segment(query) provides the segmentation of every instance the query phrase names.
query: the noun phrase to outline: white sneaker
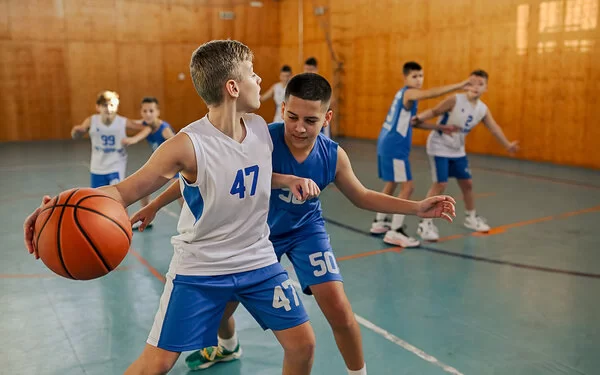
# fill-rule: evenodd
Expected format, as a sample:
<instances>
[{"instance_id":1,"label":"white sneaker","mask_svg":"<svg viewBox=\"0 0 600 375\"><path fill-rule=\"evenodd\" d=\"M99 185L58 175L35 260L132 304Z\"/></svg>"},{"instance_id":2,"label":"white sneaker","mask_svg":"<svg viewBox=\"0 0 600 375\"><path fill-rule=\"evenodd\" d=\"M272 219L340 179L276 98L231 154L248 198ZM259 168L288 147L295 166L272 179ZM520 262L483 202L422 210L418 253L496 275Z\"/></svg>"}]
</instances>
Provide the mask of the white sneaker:
<instances>
[{"instance_id":1,"label":"white sneaker","mask_svg":"<svg viewBox=\"0 0 600 375\"><path fill-rule=\"evenodd\" d=\"M480 216L475 216L474 218L469 216L467 216L464 221L464 226L469 229L473 230L477 232L487 232L490 230L490 226L487 224L485 219Z\"/></svg>"},{"instance_id":2,"label":"white sneaker","mask_svg":"<svg viewBox=\"0 0 600 375\"><path fill-rule=\"evenodd\" d=\"M387 231L384 237L383 241L388 244L399 246L407 248L420 246L420 242L416 239L407 235L402 227L395 230L391 230Z\"/></svg>"},{"instance_id":3,"label":"white sneaker","mask_svg":"<svg viewBox=\"0 0 600 375\"><path fill-rule=\"evenodd\" d=\"M437 241L439 238L439 233L438 229L432 221L423 221L418 224L417 233L423 240L430 241Z\"/></svg>"},{"instance_id":4,"label":"white sneaker","mask_svg":"<svg viewBox=\"0 0 600 375\"><path fill-rule=\"evenodd\" d=\"M390 219L380 220L375 219L372 223L370 230L371 235L372 234L381 234L385 233L391 229L390 223Z\"/></svg>"}]
</instances>

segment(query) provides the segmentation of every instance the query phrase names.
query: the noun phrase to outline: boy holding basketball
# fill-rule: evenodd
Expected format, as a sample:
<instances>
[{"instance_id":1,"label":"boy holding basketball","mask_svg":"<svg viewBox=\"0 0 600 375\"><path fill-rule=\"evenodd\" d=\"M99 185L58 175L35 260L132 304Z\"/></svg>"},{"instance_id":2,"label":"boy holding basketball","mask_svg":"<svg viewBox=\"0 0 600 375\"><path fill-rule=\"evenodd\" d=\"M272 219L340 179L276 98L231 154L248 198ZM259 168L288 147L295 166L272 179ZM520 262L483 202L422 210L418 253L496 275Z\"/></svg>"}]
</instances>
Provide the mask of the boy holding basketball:
<instances>
[{"instance_id":1,"label":"boy holding basketball","mask_svg":"<svg viewBox=\"0 0 600 375\"><path fill-rule=\"evenodd\" d=\"M332 182L357 207L377 211L418 215L422 217L441 217L451 222L454 214L453 200L449 197L435 197L419 202L404 200L366 189L355 176L346 152L336 143L320 133L323 126L332 119L333 113L330 107L331 87L325 78L317 74L303 73L292 78L287 85L283 103L284 122L271 124L269 130L273 145L272 159L274 176L278 174L300 176L311 179L322 191ZM367 375L363 353L360 330L344 290L340 273L326 230L319 199L315 198L305 201L298 200L288 188L273 190L270 199L268 222L270 229L270 237L279 261L285 253L292 262L304 293L312 294L330 324L339 350L345 362L349 375ZM238 358L241 350L237 338L233 317L225 316L219 329L219 346L206 348L191 355L185 361L194 370L209 367L217 362ZM132 221L143 220L145 224L155 216L156 211L179 196L180 190L173 186L156 198L147 208L133 215ZM233 313L236 304L226 311ZM283 305L291 302L283 300Z\"/></svg>"},{"instance_id":2,"label":"boy holding basketball","mask_svg":"<svg viewBox=\"0 0 600 375\"><path fill-rule=\"evenodd\" d=\"M127 130L134 130L138 131L144 128L140 125L135 123L131 120L117 114L119 103L119 97L117 93L112 91L103 91L97 96L96 107L98 113L85 119L83 123L72 128L71 135L73 139L79 139L88 133L91 143L91 159L90 163L91 183L92 188L115 184L123 180L126 174L127 156L126 145L135 143L136 138L127 136Z\"/></svg>"},{"instance_id":3,"label":"boy holding basketball","mask_svg":"<svg viewBox=\"0 0 600 375\"><path fill-rule=\"evenodd\" d=\"M490 111L480 98L487 90L488 74L482 70L476 70L471 73L471 84L466 92L448 97L441 102L434 108L418 114L413 120L414 124L420 124L437 116L441 116L437 124L445 127L448 123L459 124L460 132L448 134L438 131L432 131L428 136L426 150L430 160L430 166L432 173L433 183L426 196L432 196L443 193L450 177L455 178L463 194L466 214L464 225L468 229L479 232L487 232L491 228L481 216L476 215L474 199L472 188L472 178L465 149L465 139L468 133L477 125L482 122L510 154L516 152L518 148L518 141L510 142L494 119ZM425 219L418 226L417 232L423 240L435 241L439 239L438 229L431 220Z\"/></svg>"},{"instance_id":4,"label":"boy holding basketball","mask_svg":"<svg viewBox=\"0 0 600 375\"><path fill-rule=\"evenodd\" d=\"M287 176L272 181L271 151L273 147L265 121L252 113L260 106L260 78L253 71L251 50L240 42L228 40L206 42L193 53L190 66L192 80L197 91L210 110L205 117L190 124L156 150L143 167L120 183L102 189L126 207L157 190L179 172L181 192L185 200L178 226L178 235L173 237L174 253L166 278L166 283L153 326L142 354L127 370L125 374L165 374L173 367L181 352L216 345L219 322L229 301L240 301L264 329L272 329L284 350L283 375L308 375L312 366L315 338L306 313L284 269L277 261L269 236L267 217L271 186L290 188L301 200L318 194L316 186L305 179ZM34 225L39 208L24 222L25 242L30 252L37 254L32 241ZM288 306L274 306L274 297L294 301Z\"/></svg>"},{"instance_id":5,"label":"boy holding basketball","mask_svg":"<svg viewBox=\"0 0 600 375\"><path fill-rule=\"evenodd\" d=\"M400 198L409 199L414 189L409 159L412 140L412 127L410 121L417 113L418 100L438 97L459 89L465 88L469 83L468 79L459 83L428 89L422 89L424 78L423 68L417 62L406 62L403 67L404 82L405 86L396 93L379 135L377 147L378 171L379 177L386 182L381 192L388 195L393 195L399 182L401 185ZM370 233L375 234L385 233L384 242L401 247L415 247L420 245L419 241L407 235L403 228L404 214L393 214L391 223L386 213L378 212L371 226ZM414 125L426 129L435 128L444 131L454 131L449 127L444 128L436 125L419 124Z\"/></svg>"}]
</instances>

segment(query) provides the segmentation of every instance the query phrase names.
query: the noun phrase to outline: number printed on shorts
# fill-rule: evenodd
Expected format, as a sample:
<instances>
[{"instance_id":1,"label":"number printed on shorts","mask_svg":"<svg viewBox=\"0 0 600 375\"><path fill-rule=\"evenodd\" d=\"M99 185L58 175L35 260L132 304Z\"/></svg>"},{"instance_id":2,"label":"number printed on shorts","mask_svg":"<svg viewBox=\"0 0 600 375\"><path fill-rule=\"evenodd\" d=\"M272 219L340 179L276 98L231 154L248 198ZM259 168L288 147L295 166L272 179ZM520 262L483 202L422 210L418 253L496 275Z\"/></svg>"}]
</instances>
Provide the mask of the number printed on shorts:
<instances>
[{"instance_id":1,"label":"number printed on shorts","mask_svg":"<svg viewBox=\"0 0 600 375\"><path fill-rule=\"evenodd\" d=\"M277 309L284 307L285 311L289 311L292 309L290 301L285 294L284 289L286 290L291 289L294 301L295 306L299 306L299 299L296 291L294 287L291 283L290 279L283 281L281 285L274 288L273 302L272 306Z\"/></svg>"},{"instance_id":2,"label":"number printed on shorts","mask_svg":"<svg viewBox=\"0 0 600 375\"><path fill-rule=\"evenodd\" d=\"M319 268L313 271L313 272L316 277L322 276L328 273L338 274L340 272L333 254L331 251L319 252L311 254L309 258L311 265Z\"/></svg>"}]
</instances>

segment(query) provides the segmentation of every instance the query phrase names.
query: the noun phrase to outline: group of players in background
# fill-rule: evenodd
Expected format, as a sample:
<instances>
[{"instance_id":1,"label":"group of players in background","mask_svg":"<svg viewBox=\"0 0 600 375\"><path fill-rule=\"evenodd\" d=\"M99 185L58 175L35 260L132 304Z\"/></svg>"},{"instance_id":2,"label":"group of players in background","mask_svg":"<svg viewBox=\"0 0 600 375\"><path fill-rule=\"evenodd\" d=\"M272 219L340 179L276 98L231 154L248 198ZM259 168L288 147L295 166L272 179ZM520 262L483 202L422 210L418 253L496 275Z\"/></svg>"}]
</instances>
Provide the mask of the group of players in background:
<instances>
[{"instance_id":1,"label":"group of players in background","mask_svg":"<svg viewBox=\"0 0 600 375\"><path fill-rule=\"evenodd\" d=\"M242 351L235 329L234 312L240 301L263 328L272 330L284 350L283 375L311 373L316 338L298 293L279 261L285 253L294 266L303 293L313 295L330 325L349 375L367 375L359 327L343 287L342 279L325 226L318 194L332 182L357 207L377 212L371 233L385 233L384 242L407 247L420 244L402 230L404 215L415 215L423 219L417 230L423 239L433 240L438 231L431 219L441 218L451 222L455 215L454 199L442 194L449 177L456 177L464 195L467 214L464 225L479 232L490 229L474 210L470 175L464 149L464 137L481 120L510 152L516 150L517 143L508 141L479 97L486 91L488 75L476 70L464 82L423 91L423 68L412 61L403 66L405 85L395 96L378 141L378 173L386 183L382 193L365 188L355 175L345 150L323 133L333 118L331 104L332 90L326 79L316 73L316 59L307 59L304 73L294 76L287 65L280 70L280 81L260 96L260 77L252 70L253 51L238 41L206 42L193 53L190 65L191 77L197 92L208 107L208 114L175 133L161 118L157 99L143 98L140 121L117 116L118 94L108 91L101 93L96 102L98 112L71 130L74 138L88 133L92 144L91 183L126 206L145 198L143 208L131 217L143 231L162 207L177 199L183 199L178 234L172 238L174 252L156 316L143 352L124 373L129 374L163 374L169 372L183 351L195 351L185 359L191 369L205 369L216 363L240 358ZM413 189L409 158L413 126L432 130L426 145L435 181L423 201L408 201ZM147 139L154 151L147 164L125 179L126 146ZM262 118L251 113L272 96L278 106L273 123L268 126ZM430 110L417 114L417 101L440 96L462 88L467 91L448 98ZM39 207L24 222L25 243L31 254L37 252L31 238ZM150 203L147 197L174 178L178 179ZM392 196L398 183L403 184L399 198ZM426 122L435 116L442 116L437 125ZM127 129L138 132L128 138Z\"/></svg>"}]
</instances>

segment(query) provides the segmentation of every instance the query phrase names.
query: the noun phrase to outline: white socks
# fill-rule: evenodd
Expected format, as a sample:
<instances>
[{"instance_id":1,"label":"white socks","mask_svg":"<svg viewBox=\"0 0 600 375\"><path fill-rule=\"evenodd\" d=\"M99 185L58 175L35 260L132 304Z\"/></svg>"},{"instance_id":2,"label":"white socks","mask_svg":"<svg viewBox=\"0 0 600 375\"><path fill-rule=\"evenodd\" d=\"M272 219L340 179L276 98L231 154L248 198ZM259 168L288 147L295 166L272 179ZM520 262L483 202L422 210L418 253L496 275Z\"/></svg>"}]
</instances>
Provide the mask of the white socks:
<instances>
[{"instance_id":1,"label":"white socks","mask_svg":"<svg viewBox=\"0 0 600 375\"><path fill-rule=\"evenodd\" d=\"M348 369L348 375L367 375L366 364L365 364L362 369L354 371Z\"/></svg>"},{"instance_id":2,"label":"white socks","mask_svg":"<svg viewBox=\"0 0 600 375\"><path fill-rule=\"evenodd\" d=\"M475 219L476 217L476 211L474 210L470 211L466 210L468 211L465 211L466 216L472 219Z\"/></svg>"},{"instance_id":3,"label":"white socks","mask_svg":"<svg viewBox=\"0 0 600 375\"><path fill-rule=\"evenodd\" d=\"M376 216L376 220L378 221L382 221L386 220L387 217L388 219L388 214L381 213L377 213Z\"/></svg>"},{"instance_id":4,"label":"white socks","mask_svg":"<svg viewBox=\"0 0 600 375\"><path fill-rule=\"evenodd\" d=\"M228 339L224 339L220 337L218 337L218 345L229 351L234 351L236 348L238 344L238 340L237 333L235 333L232 337Z\"/></svg>"},{"instance_id":5,"label":"white socks","mask_svg":"<svg viewBox=\"0 0 600 375\"><path fill-rule=\"evenodd\" d=\"M396 230L402 227L404 221L405 215L394 214L392 220L391 224L391 228L392 230Z\"/></svg>"}]
</instances>

